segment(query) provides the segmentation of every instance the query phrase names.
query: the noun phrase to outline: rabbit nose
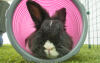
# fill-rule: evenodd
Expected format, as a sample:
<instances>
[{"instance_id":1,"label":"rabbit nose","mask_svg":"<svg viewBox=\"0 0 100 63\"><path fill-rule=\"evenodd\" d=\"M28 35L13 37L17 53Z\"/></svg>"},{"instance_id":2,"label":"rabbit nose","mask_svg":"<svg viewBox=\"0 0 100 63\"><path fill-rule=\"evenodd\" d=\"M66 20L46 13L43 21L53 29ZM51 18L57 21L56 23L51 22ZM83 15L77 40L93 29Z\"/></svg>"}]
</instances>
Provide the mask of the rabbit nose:
<instances>
[{"instance_id":1,"label":"rabbit nose","mask_svg":"<svg viewBox=\"0 0 100 63\"><path fill-rule=\"evenodd\" d=\"M55 49L53 48L47 48L48 51Z\"/></svg>"}]
</instances>

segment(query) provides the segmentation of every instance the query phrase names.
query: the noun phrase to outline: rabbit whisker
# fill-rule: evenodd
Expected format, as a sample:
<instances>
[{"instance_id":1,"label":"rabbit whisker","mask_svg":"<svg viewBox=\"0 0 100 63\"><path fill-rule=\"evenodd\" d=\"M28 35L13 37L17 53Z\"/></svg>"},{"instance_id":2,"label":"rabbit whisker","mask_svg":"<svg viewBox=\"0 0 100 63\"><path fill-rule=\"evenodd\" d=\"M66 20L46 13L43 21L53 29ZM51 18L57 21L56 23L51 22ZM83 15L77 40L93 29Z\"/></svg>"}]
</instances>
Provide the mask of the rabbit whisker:
<instances>
[{"instance_id":1,"label":"rabbit whisker","mask_svg":"<svg viewBox=\"0 0 100 63\"><path fill-rule=\"evenodd\" d=\"M71 51L68 49L63 46L60 46L66 50L67 51Z\"/></svg>"}]
</instances>

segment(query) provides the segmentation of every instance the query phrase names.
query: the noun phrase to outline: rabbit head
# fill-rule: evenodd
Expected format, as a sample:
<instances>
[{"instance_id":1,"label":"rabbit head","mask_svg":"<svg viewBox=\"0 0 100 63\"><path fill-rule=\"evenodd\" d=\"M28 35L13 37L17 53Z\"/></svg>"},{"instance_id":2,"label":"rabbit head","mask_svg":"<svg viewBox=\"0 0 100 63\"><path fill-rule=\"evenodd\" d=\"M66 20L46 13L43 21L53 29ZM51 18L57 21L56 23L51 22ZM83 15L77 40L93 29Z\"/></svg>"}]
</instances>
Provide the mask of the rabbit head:
<instances>
[{"instance_id":1,"label":"rabbit head","mask_svg":"<svg viewBox=\"0 0 100 63\"><path fill-rule=\"evenodd\" d=\"M44 31L45 32L49 31L50 33L52 31L56 32L57 31L59 30L59 28L64 27L64 24L66 20L66 9L64 8L58 10L55 13L52 17L49 16L48 12L42 7L39 4L34 1L28 0L28 2L27 2L27 8L28 8L28 10L35 24L36 29L39 30L40 28L43 28ZM42 24L42 23L44 23ZM42 25L42 26L41 26Z\"/></svg>"}]
</instances>

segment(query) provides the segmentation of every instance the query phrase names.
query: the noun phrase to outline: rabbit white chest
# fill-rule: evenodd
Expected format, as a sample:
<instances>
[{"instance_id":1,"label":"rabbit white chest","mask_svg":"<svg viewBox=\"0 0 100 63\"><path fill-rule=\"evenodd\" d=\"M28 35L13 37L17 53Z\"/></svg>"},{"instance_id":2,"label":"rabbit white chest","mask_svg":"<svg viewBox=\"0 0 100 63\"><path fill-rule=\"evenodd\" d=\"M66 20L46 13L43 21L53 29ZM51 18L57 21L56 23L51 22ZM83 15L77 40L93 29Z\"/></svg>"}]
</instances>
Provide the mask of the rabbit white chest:
<instances>
[{"instance_id":1,"label":"rabbit white chest","mask_svg":"<svg viewBox=\"0 0 100 63\"><path fill-rule=\"evenodd\" d=\"M53 43L51 43L48 39L44 45L45 49L44 51L46 54L48 58L56 58L59 54L56 50L56 49Z\"/></svg>"}]
</instances>

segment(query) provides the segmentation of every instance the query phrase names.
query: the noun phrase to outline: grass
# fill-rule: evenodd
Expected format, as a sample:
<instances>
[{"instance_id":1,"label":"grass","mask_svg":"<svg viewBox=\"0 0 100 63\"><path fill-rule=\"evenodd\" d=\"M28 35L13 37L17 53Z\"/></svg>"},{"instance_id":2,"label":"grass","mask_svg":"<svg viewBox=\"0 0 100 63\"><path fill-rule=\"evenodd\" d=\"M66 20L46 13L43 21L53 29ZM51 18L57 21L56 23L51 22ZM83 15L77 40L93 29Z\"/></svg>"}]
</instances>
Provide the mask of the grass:
<instances>
[{"instance_id":1,"label":"grass","mask_svg":"<svg viewBox=\"0 0 100 63\"><path fill-rule=\"evenodd\" d=\"M98 47L97 49L95 45L95 48L88 49L88 47L89 46L85 45L81 48L80 52L68 60L61 63L100 63L100 50ZM2 47L0 47L0 63L35 63L33 62L29 62L22 58L22 56L17 53L14 48L10 45L5 45ZM100 47L100 46L99 45L99 47Z\"/></svg>"}]
</instances>

